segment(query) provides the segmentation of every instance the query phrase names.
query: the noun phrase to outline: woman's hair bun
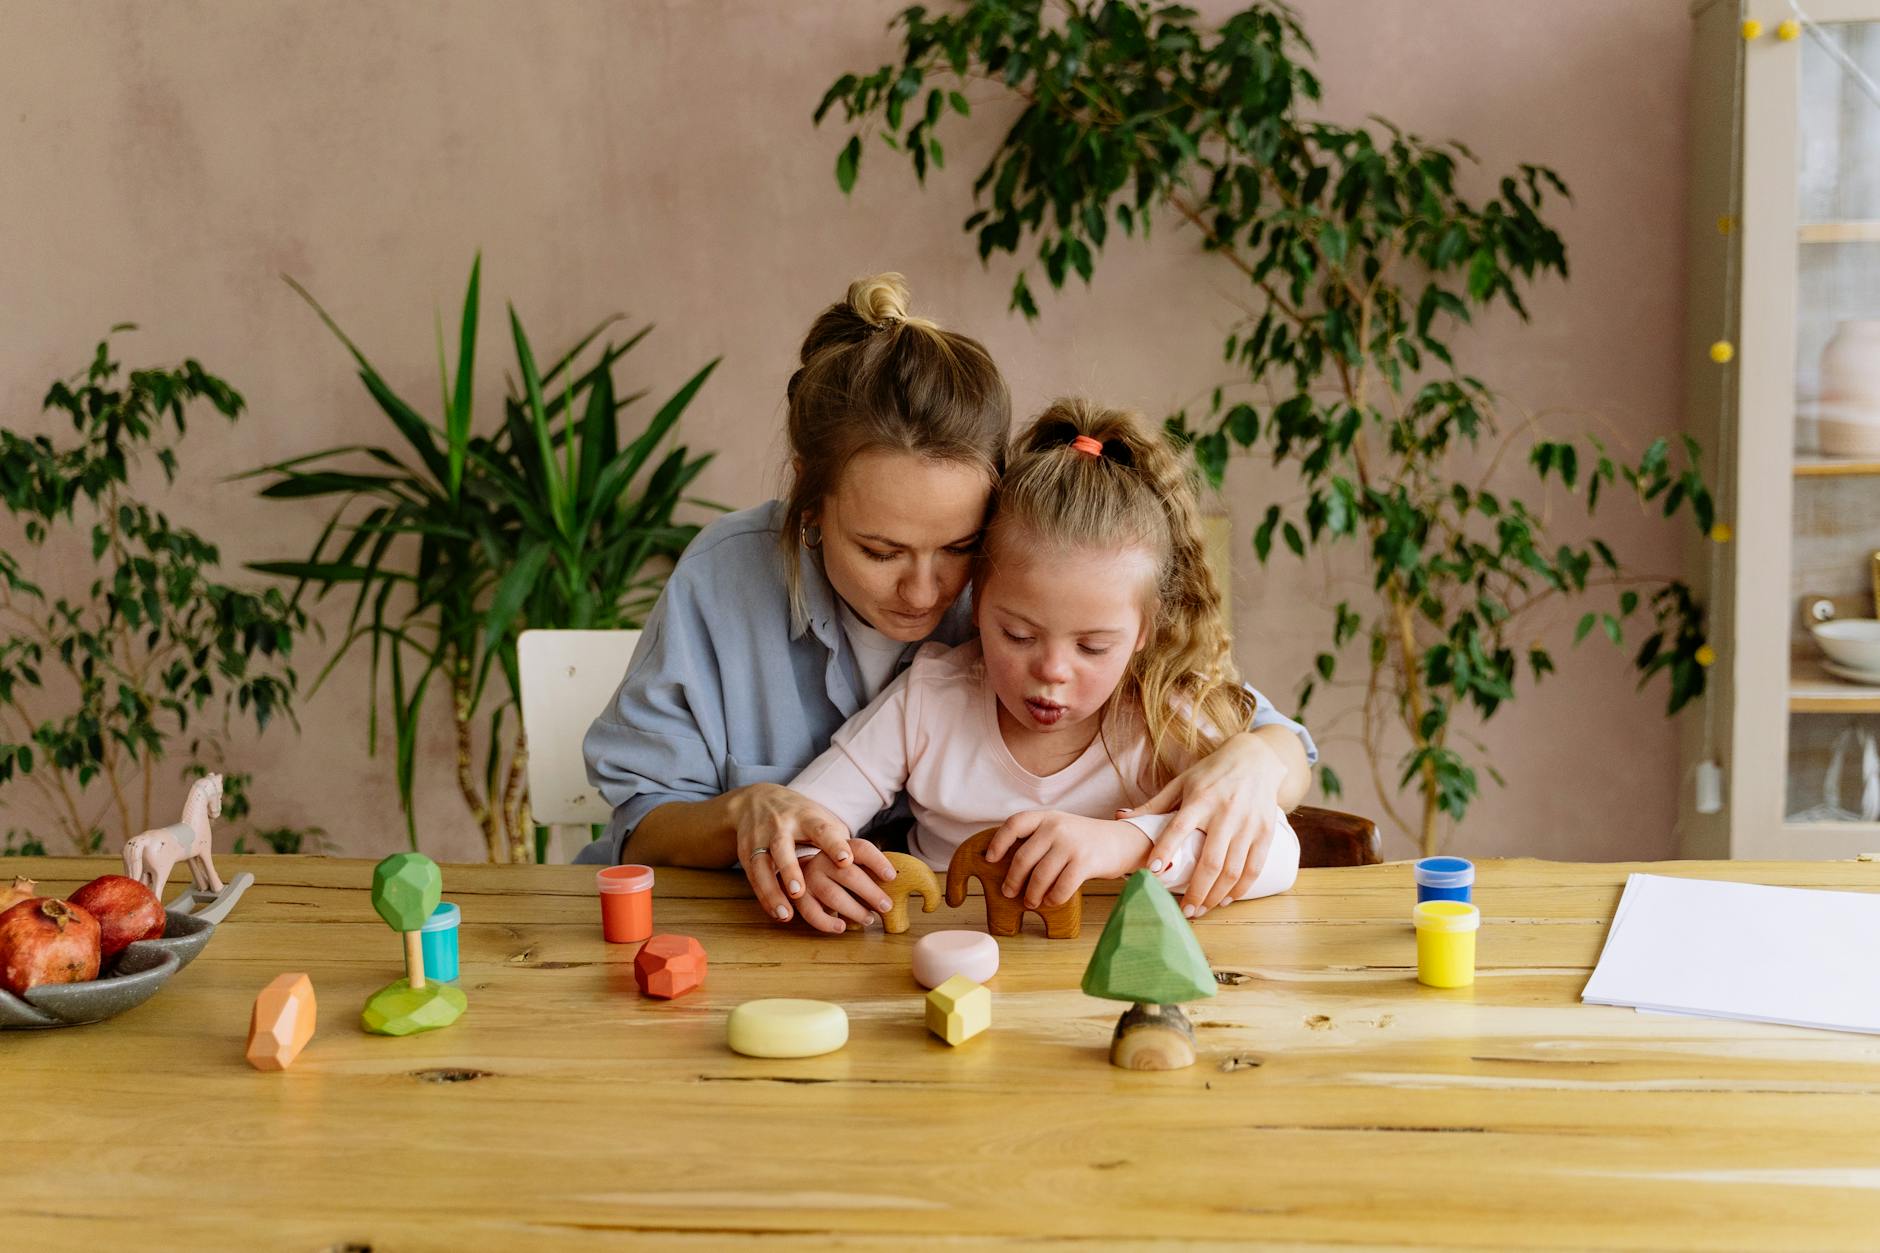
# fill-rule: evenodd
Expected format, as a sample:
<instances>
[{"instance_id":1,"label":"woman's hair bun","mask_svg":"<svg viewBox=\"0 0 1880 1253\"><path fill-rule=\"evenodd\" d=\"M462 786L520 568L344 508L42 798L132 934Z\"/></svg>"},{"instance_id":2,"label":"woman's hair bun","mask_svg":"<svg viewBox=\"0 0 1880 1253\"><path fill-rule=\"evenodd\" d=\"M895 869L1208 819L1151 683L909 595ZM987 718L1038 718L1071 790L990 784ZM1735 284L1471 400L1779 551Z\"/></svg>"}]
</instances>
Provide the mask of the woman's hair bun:
<instances>
[{"instance_id":1,"label":"woman's hair bun","mask_svg":"<svg viewBox=\"0 0 1880 1253\"><path fill-rule=\"evenodd\" d=\"M880 327L907 320L910 294L906 281L900 273L887 272L856 280L848 287L847 304L864 320L873 326Z\"/></svg>"}]
</instances>

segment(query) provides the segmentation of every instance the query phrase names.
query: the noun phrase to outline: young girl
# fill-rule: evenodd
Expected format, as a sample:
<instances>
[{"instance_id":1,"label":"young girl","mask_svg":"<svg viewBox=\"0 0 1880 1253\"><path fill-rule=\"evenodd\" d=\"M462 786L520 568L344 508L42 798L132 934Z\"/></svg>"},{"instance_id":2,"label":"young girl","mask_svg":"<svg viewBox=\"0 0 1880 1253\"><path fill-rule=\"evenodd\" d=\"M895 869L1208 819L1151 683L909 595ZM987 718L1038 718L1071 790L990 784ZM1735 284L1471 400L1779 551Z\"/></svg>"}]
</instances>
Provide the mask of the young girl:
<instances>
[{"instance_id":1,"label":"young girl","mask_svg":"<svg viewBox=\"0 0 1880 1253\"><path fill-rule=\"evenodd\" d=\"M1087 879L1121 877L1146 865L1174 889L1187 883L1203 833L1190 835L1167 864L1151 854L1166 816L1121 817L1224 738L1253 726L1257 700L1236 674L1217 587L1204 557L1198 510L1184 464L1144 418L1062 400L1046 411L1020 440L1004 477L974 573L974 612L980 639L957 646L926 644L906 671L834 735L830 747L789 784L856 830L905 790L916 823L909 848L932 867L945 868L959 843L986 827L1001 827L987 854L993 862L1012 853L1002 891L1034 905L1066 902ZM1282 812L1275 812L1267 849L1257 852L1258 876L1239 899L1285 891L1295 880L1300 846ZM804 864L806 879L842 882L867 900L880 896L852 882L862 870L816 855Z\"/></svg>"}]
</instances>

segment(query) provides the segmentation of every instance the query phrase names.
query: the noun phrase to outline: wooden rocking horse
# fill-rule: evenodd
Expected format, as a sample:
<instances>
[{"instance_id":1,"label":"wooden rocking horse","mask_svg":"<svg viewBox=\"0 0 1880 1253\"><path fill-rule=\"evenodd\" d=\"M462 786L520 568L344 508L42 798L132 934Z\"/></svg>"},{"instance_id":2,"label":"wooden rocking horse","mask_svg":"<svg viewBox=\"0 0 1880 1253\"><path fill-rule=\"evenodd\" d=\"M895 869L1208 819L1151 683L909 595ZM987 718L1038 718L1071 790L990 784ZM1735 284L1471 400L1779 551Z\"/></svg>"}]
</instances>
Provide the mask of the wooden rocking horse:
<instances>
[{"instance_id":1,"label":"wooden rocking horse","mask_svg":"<svg viewBox=\"0 0 1880 1253\"><path fill-rule=\"evenodd\" d=\"M220 816L223 782L221 774L207 774L190 787L180 823L143 832L126 842L123 855L126 876L141 881L160 897L176 862L186 860L195 889L218 894L225 888L213 867L210 819Z\"/></svg>"}]
</instances>

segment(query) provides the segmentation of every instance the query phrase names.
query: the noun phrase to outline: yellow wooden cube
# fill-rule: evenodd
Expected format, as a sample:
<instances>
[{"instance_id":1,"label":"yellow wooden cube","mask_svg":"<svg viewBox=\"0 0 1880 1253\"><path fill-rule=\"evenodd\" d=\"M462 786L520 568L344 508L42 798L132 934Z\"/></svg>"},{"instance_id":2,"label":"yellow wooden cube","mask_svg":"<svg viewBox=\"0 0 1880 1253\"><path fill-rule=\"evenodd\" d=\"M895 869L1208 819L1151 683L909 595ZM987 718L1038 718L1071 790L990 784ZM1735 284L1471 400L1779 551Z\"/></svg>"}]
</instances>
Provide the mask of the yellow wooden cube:
<instances>
[{"instance_id":1,"label":"yellow wooden cube","mask_svg":"<svg viewBox=\"0 0 1880 1253\"><path fill-rule=\"evenodd\" d=\"M991 1023L991 993L986 987L962 975L954 975L929 992L926 999L926 1021L929 1029L948 1043L956 1046L986 1030Z\"/></svg>"}]
</instances>

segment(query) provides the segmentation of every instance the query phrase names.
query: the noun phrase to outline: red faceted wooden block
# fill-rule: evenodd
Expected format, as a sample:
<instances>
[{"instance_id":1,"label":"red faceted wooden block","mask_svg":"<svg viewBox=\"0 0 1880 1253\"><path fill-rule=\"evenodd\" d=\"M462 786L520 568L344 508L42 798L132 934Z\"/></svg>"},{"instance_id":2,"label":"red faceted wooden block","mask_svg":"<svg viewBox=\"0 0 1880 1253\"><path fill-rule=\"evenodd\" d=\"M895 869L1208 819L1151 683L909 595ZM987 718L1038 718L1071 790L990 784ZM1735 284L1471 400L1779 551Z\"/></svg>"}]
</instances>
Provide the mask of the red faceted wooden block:
<instances>
[{"instance_id":1,"label":"red faceted wooden block","mask_svg":"<svg viewBox=\"0 0 1880 1253\"><path fill-rule=\"evenodd\" d=\"M636 956L634 964L635 980L641 991L647 995L663 999L672 999L694 990L703 982L707 967L706 952L696 939L684 935L660 934L647 939Z\"/></svg>"}]
</instances>

